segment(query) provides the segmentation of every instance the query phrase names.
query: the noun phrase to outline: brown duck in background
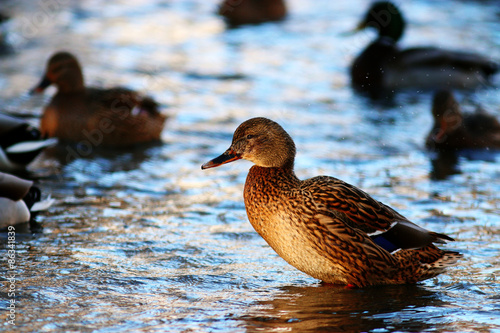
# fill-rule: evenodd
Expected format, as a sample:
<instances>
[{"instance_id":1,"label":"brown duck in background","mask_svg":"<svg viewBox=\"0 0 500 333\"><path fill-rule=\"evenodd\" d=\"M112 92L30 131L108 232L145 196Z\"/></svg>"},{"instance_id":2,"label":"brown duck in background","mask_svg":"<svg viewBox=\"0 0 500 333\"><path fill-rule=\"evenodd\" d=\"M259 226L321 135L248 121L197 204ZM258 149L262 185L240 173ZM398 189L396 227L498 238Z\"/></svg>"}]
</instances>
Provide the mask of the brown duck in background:
<instances>
[{"instance_id":1,"label":"brown duck in background","mask_svg":"<svg viewBox=\"0 0 500 333\"><path fill-rule=\"evenodd\" d=\"M74 142L88 140L95 145L116 146L125 146L161 140L160 139L166 117L158 111L158 104L152 99L129 89L118 87L109 89L89 88L85 87L81 68L79 63L73 55L67 52L58 52L49 59L45 75L39 85L32 92L41 92L51 84L55 84L58 90L44 110L40 127L42 135Z\"/></svg>"},{"instance_id":2,"label":"brown duck in background","mask_svg":"<svg viewBox=\"0 0 500 333\"><path fill-rule=\"evenodd\" d=\"M279 21L284 19L287 14L287 8L284 0L241 0L237 1L231 0L226 0L220 5L218 14L224 17L226 22L230 27L234 27L246 24L257 24L272 21Z\"/></svg>"},{"instance_id":3,"label":"brown duck in background","mask_svg":"<svg viewBox=\"0 0 500 333\"><path fill-rule=\"evenodd\" d=\"M500 149L500 122L493 116L480 109L472 114L462 114L458 103L451 92L447 90L442 90L435 93L433 100L432 112L434 119L434 125L427 137L426 144L427 148L443 151L444 150L454 150L482 148Z\"/></svg>"},{"instance_id":4,"label":"brown duck in background","mask_svg":"<svg viewBox=\"0 0 500 333\"><path fill-rule=\"evenodd\" d=\"M248 218L255 229L282 258L301 271L327 283L350 285L360 287L372 285L413 283L436 276L461 257L458 253L439 249L432 243L443 243L454 239L442 234L428 231L414 224L391 208L375 200L359 189L338 179L327 176L320 176L305 180L298 179L294 173L295 145L288 133L277 123L265 118L253 118L242 123L235 131L231 146L220 156L204 164L201 169L213 168L238 159L245 159L254 163L248 174L244 191L244 199Z\"/></svg>"}]
</instances>

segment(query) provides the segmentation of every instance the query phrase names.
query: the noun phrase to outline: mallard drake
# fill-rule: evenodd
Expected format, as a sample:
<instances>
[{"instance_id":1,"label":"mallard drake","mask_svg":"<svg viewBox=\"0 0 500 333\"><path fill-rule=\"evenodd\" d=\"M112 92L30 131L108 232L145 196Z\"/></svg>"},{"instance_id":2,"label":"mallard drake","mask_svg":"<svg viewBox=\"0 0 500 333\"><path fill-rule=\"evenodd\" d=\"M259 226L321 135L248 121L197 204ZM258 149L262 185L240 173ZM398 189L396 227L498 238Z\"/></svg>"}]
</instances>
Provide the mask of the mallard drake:
<instances>
[{"instance_id":1,"label":"mallard drake","mask_svg":"<svg viewBox=\"0 0 500 333\"><path fill-rule=\"evenodd\" d=\"M225 0L220 6L218 12L219 15L223 16L228 26L233 27L248 24L257 24L265 22L283 20L287 14L287 8L284 0L241 0L237 1L231 0Z\"/></svg>"},{"instance_id":2,"label":"mallard drake","mask_svg":"<svg viewBox=\"0 0 500 333\"><path fill-rule=\"evenodd\" d=\"M245 159L254 163L248 174L244 190L244 200L249 221L255 229L278 254L290 264L305 273L327 283L361 287L373 285L413 283L433 277L443 272L444 268L451 265L461 256L457 253L440 249L433 244L454 240L449 236L429 231L414 224L393 209L374 199L358 188L333 177L320 176L305 180L298 179L294 173L295 145L288 133L277 123L266 118L253 118L241 124L235 131L231 146L220 156L202 165L202 169L212 168L240 159Z\"/></svg>"},{"instance_id":3,"label":"mallard drake","mask_svg":"<svg viewBox=\"0 0 500 333\"><path fill-rule=\"evenodd\" d=\"M81 67L75 56L67 52L58 52L49 59L45 75L39 84L32 92L41 92L53 83L57 86L58 90L44 110L41 122L41 129L42 135L50 137L57 137L63 140L84 143L93 146L124 146L160 140L166 117L158 111L158 105L152 98L143 96L136 92L126 88L117 87L109 89L89 88L85 87Z\"/></svg>"},{"instance_id":4,"label":"mallard drake","mask_svg":"<svg viewBox=\"0 0 500 333\"><path fill-rule=\"evenodd\" d=\"M443 151L444 150L455 150L481 148L485 148L500 149L500 122L493 116L487 113L479 107L476 112L471 114L462 114L459 104L450 90L441 90L435 93L432 104L432 113L434 120L434 125L427 137L426 142L427 148Z\"/></svg>"},{"instance_id":5,"label":"mallard drake","mask_svg":"<svg viewBox=\"0 0 500 333\"><path fill-rule=\"evenodd\" d=\"M468 89L487 84L490 76L498 71L498 64L486 57L478 54L460 51L446 50L436 47L416 47L402 50L398 48L397 43L403 34L405 26L405 21L399 9L390 2L383 1L373 3L356 30L361 30L368 27L378 30L378 37L354 61L350 70L353 87L362 92L367 93L374 98L383 97L400 89L416 87L422 89L429 89L445 87L449 88Z\"/></svg>"},{"instance_id":6,"label":"mallard drake","mask_svg":"<svg viewBox=\"0 0 500 333\"><path fill-rule=\"evenodd\" d=\"M42 150L57 143L57 139L53 138L42 140L40 131L25 121L8 115L0 114L0 170L9 171L19 170L24 168L35 159Z\"/></svg>"},{"instance_id":7,"label":"mallard drake","mask_svg":"<svg viewBox=\"0 0 500 333\"><path fill-rule=\"evenodd\" d=\"M33 186L33 182L28 180L22 179L12 175L0 172L0 229L10 226L30 221L35 213L47 209L53 204L54 200L50 198L41 201L41 192L37 187Z\"/></svg>"}]
</instances>

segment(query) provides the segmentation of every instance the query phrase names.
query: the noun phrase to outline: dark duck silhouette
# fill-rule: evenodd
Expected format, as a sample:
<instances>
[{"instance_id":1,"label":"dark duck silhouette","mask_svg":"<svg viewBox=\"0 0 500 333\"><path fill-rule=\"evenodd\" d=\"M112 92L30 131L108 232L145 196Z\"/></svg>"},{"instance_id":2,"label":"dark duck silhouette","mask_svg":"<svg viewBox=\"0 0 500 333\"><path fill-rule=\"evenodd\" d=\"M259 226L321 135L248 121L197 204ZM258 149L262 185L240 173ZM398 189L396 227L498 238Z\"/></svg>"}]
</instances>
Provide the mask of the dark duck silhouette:
<instances>
[{"instance_id":1,"label":"dark duck silhouette","mask_svg":"<svg viewBox=\"0 0 500 333\"><path fill-rule=\"evenodd\" d=\"M224 19L229 27L236 27L247 24L257 24L267 22L283 20L287 14L287 8L284 0L241 0L237 1L231 0L224 0L218 9L218 14L225 18Z\"/></svg>"},{"instance_id":2,"label":"dark duck silhouette","mask_svg":"<svg viewBox=\"0 0 500 333\"><path fill-rule=\"evenodd\" d=\"M498 71L498 64L487 57L477 54L463 51L447 50L436 47L416 47L400 50L397 44L404 32L405 26L405 21L399 9L392 2L380 1L372 4L357 29L372 28L378 30L378 37L356 58L351 67L350 71L353 87L360 92L366 93L373 98L381 98L392 94L398 90L407 88L430 89L440 88L459 89L471 89L488 83L489 77Z\"/></svg>"},{"instance_id":3,"label":"dark duck silhouette","mask_svg":"<svg viewBox=\"0 0 500 333\"><path fill-rule=\"evenodd\" d=\"M434 124L426 140L426 144L427 148L440 151L458 151L464 149L500 149L500 123L494 116L487 113L483 109L478 108L475 113L462 113L459 105L451 91L446 90L442 90L435 93L432 104L432 113L434 120Z\"/></svg>"},{"instance_id":4,"label":"dark duck silhouette","mask_svg":"<svg viewBox=\"0 0 500 333\"><path fill-rule=\"evenodd\" d=\"M242 123L235 131L231 146L220 156L204 164L201 169L213 168L240 159L245 159L254 163L248 174L244 190L244 200L249 221L255 229L282 258L301 271L327 283L361 287L373 285L413 283L436 276L461 257L458 253L439 249L434 244L454 240L446 235L429 231L418 226L391 208L378 201L354 186L329 176L320 176L304 180L298 179L294 173L295 145L288 133L277 123L266 118L253 118Z\"/></svg>"}]
</instances>

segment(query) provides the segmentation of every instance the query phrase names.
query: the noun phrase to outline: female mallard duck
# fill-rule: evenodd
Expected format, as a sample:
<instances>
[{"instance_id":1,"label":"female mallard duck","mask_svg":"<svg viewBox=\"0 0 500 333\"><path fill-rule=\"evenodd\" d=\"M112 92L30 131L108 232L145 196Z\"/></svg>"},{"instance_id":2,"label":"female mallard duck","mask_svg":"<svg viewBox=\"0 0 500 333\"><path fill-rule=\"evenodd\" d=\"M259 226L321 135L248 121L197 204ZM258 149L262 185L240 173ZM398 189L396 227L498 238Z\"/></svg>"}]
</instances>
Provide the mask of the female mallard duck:
<instances>
[{"instance_id":1,"label":"female mallard duck","mask_svg":"<svg viewBox=\"0 0 500 333\"><path fill-rule=\"evenodd\" d=\"M204 164L201 169L213 168L238 159L245 159L255 163L248 173L244 191L244 199L248 217L254 228L281 257L301 271L325 282L335 284L344 284L360 287L372 285L413 283L436 276L460 257L458 253L439 249L432 243L442 243L453 239L443 234L428 231L414 224L391 208L375 200L359 189L333 177L321 176L301 181L294 174L295 145L292 139L284 129L274 121L264 118L253 118L242 123L235 131L231 146L220 156Z\"/></svg>"},{"instance_id":2,"label":"female mallard duck","mask_svg":"<svg viewBox=\"0 0 500 333\"><path fill-rule=\"evenodd\" d=\"M443 90L435 93L433 100L432 111L434 119L434 125L427 137L426 144L427 148L441 151L480 148L487 148L500 149L500 122L493 116L488 114L481 109L472 114L462 114L458 103L451 92L447 90Z\"/></svg>"},{"instance_id":3,"label":"female mallard duck","mask_svg":"<svg viewBox=\"0 0 500 333\"><path fill-rule=\"evenodd\" d=\"M284 0L241 0L237 1L231 0L226 0L220 5L218 14L224 17L226 22L230 27L234 27L246 24L257 24L265 22L282 20L286 17L287 13L286 5Z\"/></svg>"},{"instance_id":4,"label":"female mallard duck","mask_svg":"<svg viewBox=\"0 0 500 333\"><path fill-rule=\"evenodd\" d=\"M10 171L22 169L32 162L44 148L56 144L57 140L53 138L44 140L42 138L39 130L23 120L2 114L0 114L0 170Z\"/></svg>"},{"instance_id":5,"label":"female mallard duck","mask_svg":"<svg viewBox=\"0 0 500 333\"><path fill-rule=\"evenodd\" d=\"M32 217L33 213L49 208L53 203L54 200L49 198L41 201L41 193L39 189L33 185L32 181L22 179L12 175L0 172L0 229L10 226L30 221Z\"/></svg>"},{"instance_id":6,"label":"female mallard duck","mask_svg":"<svg viewBox=\"0 0 500 333\"><path fill-rule=\"evenodd\" d=\"M94 145L123 146L160 140L161 135L166 117L159 113L157 103L149 97L145 97L134 91L120 87L108 89L89 88L85 87L81 68L76 58L68 52L60 52L53 55L48 62L46 72L41 82L33 91L41 92L51 84L55 84L58 90L44 110L41 122L41 131L44 136L54 137L73 142L89 142Z\"/></svg>"},{"instance_id":7,"label":"female mallard duck","mask_svg":"<svg viewBox=\"0 0 500 333\"><path fill-rule=\"evenodd\" d=\"M405 22L401 13L397 7L390 2L383 1L372 4L365 17L359 25L358 30L370 27L378 30L378 38L367 47L355 60L351 67L351 77L354 88L362 92L368 93L372 98L379 98L400 89L415 87L425 89L440 87L455 88L473 88L486 83L491 75L498 71L498 65L486 57L472 53L457 51L445 50L435 47L420 47L401 50L396 46L404 31Z\"/></svg>"}]
</instances>

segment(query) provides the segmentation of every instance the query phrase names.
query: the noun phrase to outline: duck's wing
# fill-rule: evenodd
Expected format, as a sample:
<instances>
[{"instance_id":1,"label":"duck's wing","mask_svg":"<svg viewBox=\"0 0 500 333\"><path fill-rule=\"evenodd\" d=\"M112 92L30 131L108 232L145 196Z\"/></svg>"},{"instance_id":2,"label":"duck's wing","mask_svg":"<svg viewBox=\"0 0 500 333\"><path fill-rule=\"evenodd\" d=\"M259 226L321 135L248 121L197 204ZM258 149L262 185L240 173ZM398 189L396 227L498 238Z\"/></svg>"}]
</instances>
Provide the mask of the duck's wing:
<instances>
[{"instance_id":1,"label":"duck's wing","mask_svg":"<svg viewBox=\"0 0 500 333\"><path fill-rule=\"evenodd\" d=\"M362 231L378 245L390 252L400 249L420 248L435 243L443 243L447 240L454 240L446 235L429 231L416 225L388 206L374 199L363 191L347 183L333 177L321 176L304 181L301 189L306 197L311 198L311 205L317 210L330 219L317 219L323 222L334 219L340 220L346 227Z\"/></svg>"},{"instance_id":2,"label":"duck's wing","mask_svg":"<svg viewBox=\"0 0 500 333\"><path fill-rule=\"evenodd\" d=\"M158 105L152 98L144 96L134 91L124 88L116 87L118 88L102 89L91 88L87 89L87 103L93 111L89 121L88 128L95 129L105 128L101 131L105 133L104 141L108 145L116 145L120 146L155 141L159 140L167 117L160 113L158 109Z\"/></svg>"},{"instance_id":3,"label":"duck's wing","mask_svg":"<svg viewBox=\"0 0 500 333\"><path fill-rule=\"evenodd\" d=\"M91 101L98 102L103 107L107 109L111 109L113 108L120 111L134 115L144 112L154 115L159 115L159 104L150 97L146 96L143 96L137 92L127 88L121 87L116 87L114 88L106 89L88 88L87 90Z\"/></svg>"},{"instance_id":4,"label":"duck's wing","mask_svg":"<svg viewBox=\"0 0 500 333\"><path fill-rule=\"evenodd\" d=\"M500 123L493 115L486 113L486 111L479 109L475 113L469 114L464 115L464 123L468 129L476 134L481 134L497 132L500 136Z\"/></svg>"},{"instance_id":5,"label":"duck's wing","mask_svg":"<svg viewBox=\"0 0 500 333\"><path fill-rule=\"evenodd\" d=\"M500 148L500 122L493 115L486 113L484 110L480 109L472 114L466 114L463 121L466 129L471 135L484 141L485 145L491 148Z\"/></svg>"},{"instance_id":6,"label":"duck's wing","mask_svg":"<svg viewBox=\"0 0 500 333\"><path fill-rule=\"evenodd\" d=\"M467 52L441 49L436 47L416 47L402 50L396 54L394 62L395 67L404 68L432 67L439 68L448 67L450 68L466 70L466 71L477 70L481 71L486 76L492 75L498 71L498 64L488 58L478 54Z\"/></svg>"},{"instance_id":7,"label":"duck's wing","mask_svg":"<svg viewBox=\"0 0 500 333\"><path fill-rule=\"evenodd\" d=\"M310 195L317 208L324 209L345 214L349 219L348 224L369 233L386 230L390 228L392 223L399 221L407 221L406 218L391 208L373 198L363 191L354 186L333 177L324 176L314 177L303 182L303 190Z\"/></svg>"},{"instance_id":8,"label":"duck's wing","mask_svg":"<svg viewBox=\"0 0 500 333\"><path fill-rule=\"evenodd\" d=\"M7 173L0 172L0 197L3 197L13 201L17 201L20 200L27 195L29 191L33 184L33 181L26 180Z\"/></svg>"}]
</instances>

